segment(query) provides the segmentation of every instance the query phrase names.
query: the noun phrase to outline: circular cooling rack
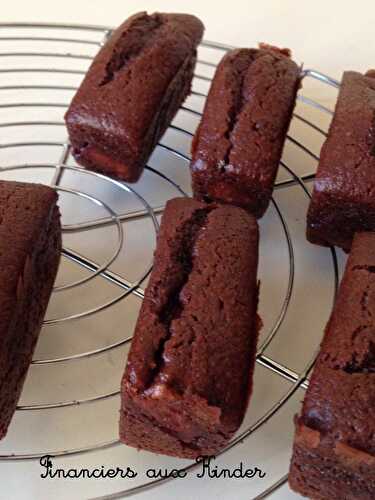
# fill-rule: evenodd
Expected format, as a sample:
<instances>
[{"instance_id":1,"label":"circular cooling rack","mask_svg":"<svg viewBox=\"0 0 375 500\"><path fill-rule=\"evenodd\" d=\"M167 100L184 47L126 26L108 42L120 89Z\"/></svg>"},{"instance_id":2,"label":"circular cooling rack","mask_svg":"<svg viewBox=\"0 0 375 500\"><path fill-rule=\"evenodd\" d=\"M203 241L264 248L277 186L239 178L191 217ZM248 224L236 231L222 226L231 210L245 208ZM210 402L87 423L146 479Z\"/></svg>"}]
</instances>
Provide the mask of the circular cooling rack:
<instances>
[{"instance_id":1,"label":"circular cooling rack","mask_svg":"<svg viewBox=\"0 0 375 500\"><path fill-rule=\"evenodd\" d=\"M79 167L72 158L63 119L63 115L90 62L112 31L103 27L14 23L0 25L0 178L47 183L58 191L63 225L63 248L61 265L40 338L18 408L6 438L0 444L0 476L5 497L24 497L27 490L33 498L121 498L139 494L143 498L234 498L259 499L276 493L286 480L293 433L292 416L296 413L308 383L308 376L338 284L338 268L335 250L310 246L305 239L305 214L321 144L324 139L332 111L300 91L271 205L265 217L260 221L261 235L259 278L261 282L260 311L264 324L258 348L253 395L242 427L229 445L220 453L215 462L220 467L233 467L242 462L266 471L266 478L251 481L196 479L191 462L136 451L119 443L117 433L120 382L133 330L150 270L161 213L168 198L190 195L189 159L190 143L199 119L216 65L230 47L205 41L200 46L192 93L155 150L140 181L135 184L127 184ZM94 480L42 479L39 459L46 454L52 455L55 467L64 468L130 466L140 473L135 480L119 479ZM192 472L186 480L147 478L145 471L153 468L182 468ZM316 71L303 69L304 83L337 89L338 82Z\"/></svg>"}]
</instances>

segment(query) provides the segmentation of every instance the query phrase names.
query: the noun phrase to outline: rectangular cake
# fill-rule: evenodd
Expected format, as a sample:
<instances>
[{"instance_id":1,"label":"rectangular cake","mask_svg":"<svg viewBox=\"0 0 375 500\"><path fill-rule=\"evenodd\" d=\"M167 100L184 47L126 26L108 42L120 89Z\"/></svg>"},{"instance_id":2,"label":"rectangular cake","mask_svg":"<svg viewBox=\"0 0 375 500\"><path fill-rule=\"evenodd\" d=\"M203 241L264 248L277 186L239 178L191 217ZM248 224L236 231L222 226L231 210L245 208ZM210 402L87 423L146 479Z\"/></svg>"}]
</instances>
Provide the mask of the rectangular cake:
<instances>
[{"instance_id":1,"label":"rectangular cake","mask_svg":"<svg viewBox=\"0 0 375 500\"><path fill-rule=\"evenodd\" d=\"M0 439L5 436L19 399L36 344L59 264L61 245L60 215L57 205L57 193L47 186L14 182L0 181Z\"/></svg>"},{"instance_id":2,"label":"rectangular cake","mask_svg":"<svg viewBox=\"0 0 375 500\"><path fill-rule=\"evenodd\" d=\"M289 478L290 486L298 492L315 500L373 500L375 496L375 294L375 233L363 232L355 235L343 278L332 314L327 326L319 355L305 397L301 414L296 420L296 430L293 455Z\"/></svg>"},{"instance_id":3,"label":"rectangular cake","mask_svg":"<svg viewBox=\"0 0 375 500\"><path fill-rule=\"evenodd\" d=\"M262 45L260 49L236 49L227 53L219 64L207 98L202 119L193 140L191 168L193 193L196 199L209 202L214 201L238 205L248 210L258 218L264 214L270 201L287 132L295 104L296 94L300 84L300 68L291 60L289 50Z\"/></svg>"},{"instance_id":4,"label":"rectangular cake","mask_svg":"<svg viewBox=\"0 0 375 500\"><path fill-rule=\"evenodd\" d=\"M256 219L241 208L214 204L208 205L185 197L168 201L163 217L155 253L154 266L138 319L122 383L122 403L120 421L120 439L131 446L167 455L190 458L214 454L226 445L242 422L251 391L259 323L256 315L258 296L257 270L258 258L258 228Z\"/></svg>"},{"instance_id":5,"label":"rectangular cake","mask_svg":"<svg viewBox=\"0 0 375 500\"><path fill-rule=\"evenodd\" d=\"M348 252L355 232L375 230L375 71L370 71L364 75L357 72L350 71L344 73L333 119L325 142L322 148L311 201L307 218L307 238L312 243L325 246L336 245Z\"/></svg>"},{"instance_id":6,"label":"rectangular cake","mask_svg":"<svg viewBox=\"0 0 375 500\"><path fill-rule=\"evenodd\" d=\"M95 58L75 96L66 114L65 118L74 155L78 163L88 168L131 182L137 181L141 174L150 154L176 114L181 104L189 94L196 60L196 49L202 37L204 28L200 20L192 15L156 13L149 15L144 11L131 17L118 28L114 32Z\"/></svg>"}]
</instances>

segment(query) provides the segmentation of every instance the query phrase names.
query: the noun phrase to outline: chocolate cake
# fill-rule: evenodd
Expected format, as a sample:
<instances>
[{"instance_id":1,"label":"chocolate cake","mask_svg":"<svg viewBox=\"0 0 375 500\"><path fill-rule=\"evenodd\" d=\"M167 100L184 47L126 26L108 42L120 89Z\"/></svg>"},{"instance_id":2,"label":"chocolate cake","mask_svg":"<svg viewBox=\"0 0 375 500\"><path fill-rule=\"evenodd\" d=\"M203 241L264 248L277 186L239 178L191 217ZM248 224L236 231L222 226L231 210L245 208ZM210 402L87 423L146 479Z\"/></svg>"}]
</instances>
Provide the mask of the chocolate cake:
<instances>
[{"instance_id":1,"label":"chocolate cake","mask_svg":"<svg viewBox=\"0 0 375 500\"><path fill-rule=\"evenodd\" d=\"M196 199L209 202L214 201L232 204L245 208L259 218L263 215L270 201L276 176L300 81L300 68L291 60L289 51L261 44L261 49L236 49L227 53L219 64L207 98L202 119L193 140L191 165L193 193Z\"/></svg>"},{"instance_id":2,"label":"chocolate cake","mask_svg":"<svg viewBox=\"0 0 375 500\"><path fill-rule=\"evenodd\" d=\"M56 204L57 200L57 193L47 186L14 182L0 181L0 439L5 436L19 399L36 344L59 264L61 241L60 214Z\"/></svg>"},{"instance_id":3,"label":"chocolate cake","mask_svg":"<svg viewBox=\"0 0 375 500\"><path fill-rule=\"evenodd\" d=\"M256 313L258 296L257 270L258 258L258 229L256 219L241 208L215 204L208 205L188 198L173 199L167 203L159 233L153 269L139 316L122 382L122 402L120 422L120 439L128 445L158 453L187 458L214 454L226 445L242 421L251 391L259 324Z\"/></svg>"},{"instance_id":4,"label":"chocolate cake","mask_svg":"<svg viewBox=\"0 0 375 500\"><path fill-rule=\"evenodd\" d=\"M296 432L289 481L292 488L301 494L317 500L371 500L375 498L375 277L375 233L363 232L355 235L344 275L332 314L327 326L321 348L304 401L301 415L296 418Z\"/></svg>"},{"instance_id":5,"label":"chocolate cake","mask_svg":"<svg viewBox=\"0 0 375 500\"><path fill-rule=\"evenodd\" d=\"M352 71L344 73L334 115L327 138L322 148L311 201L307 218L307 237L310 242L324 246L335 245L349 252L355 232L375 230L375 71L370 71L365 75Z\"/></svg>"},{"instance_id":6,"label":"chocolate cake","mask_svg":"<svg viewBox=\"0 0 375 500\"><path fill-rule=\"evenodd\" d=\"M148 159L156 144L167 128L190 91L196 59L196 49L202 37L204 28L200 20L192 15L156 13L149 15L144 11L131 17L114 32L95 58L72 102L65 117L74 156L78 163L88 168L131 182L138 180Z\"/></svg>"}]
</instances>

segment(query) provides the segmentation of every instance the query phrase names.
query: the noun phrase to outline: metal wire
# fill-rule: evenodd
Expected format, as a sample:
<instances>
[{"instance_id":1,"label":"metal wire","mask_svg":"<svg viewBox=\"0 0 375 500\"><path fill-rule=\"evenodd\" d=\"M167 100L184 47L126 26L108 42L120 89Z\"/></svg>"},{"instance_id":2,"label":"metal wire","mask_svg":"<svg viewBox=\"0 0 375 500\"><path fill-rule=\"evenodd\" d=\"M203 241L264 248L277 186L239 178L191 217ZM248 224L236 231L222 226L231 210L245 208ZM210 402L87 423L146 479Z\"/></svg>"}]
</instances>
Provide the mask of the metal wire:
<instances>
[{"instance_id":1,"label":"metal wire","mask_svg":"<svg viewBox=\"0 0 375 500\"><path fill-rule=\"evenodd\" d=\"M108 308L131 295L143 299L143 291L141 286L151 269L151 264L136 282L132 282L108 269L122 250L124 239L122 222L149 216L156 234L158 230L157 215L163 211L163 205L153 207L132 187L98 173L85 170L69 165L70 147L67 141L29 141L0 143L0 150L23 147L59 147L60 155L56 163L8 165L0 170L7 171L40 168L53 172L52 185L57 190L83 199L100 207L106 212L108 216L63 226L64 233L89 231L113 224L117 230L117 242L111 256L103 263L96 262L70 248L64 248L62 255L90 272L86 278L54 288L55 293L76 287L99 276L119 288L120 292L117 296L93 308L67 316L47 319L44 324L51 325L62 323L93 315ZM293 395L298 389L307 387L307 376L314 361L315 355L300 374L265 355L265 350L270 344L282 325L292 295L294 279L294 255L293 244L287 222L274 198L272 202L281 225L289 254L289 278L284 299L276 320L260 346L257 355L257 363L291 383L290 387L283 397L278 401L256 422L234 438L221 453L222 454L247 438L269 420ZM18 41L43 42L47 48L49 42L81 44L99 48L111 33L111 29L100 26L53 24L0 23L0 32L7 28L37 30L65 30L73 36L0 35L0 43ZM132 194L144 208L118 213L100 199L86 192L65 188L60 184L66 171L74 175L89 176L125 194ZM98 396L80 399L42 403L35 402L18 406L17 411L48 411L94 403L119 396L118 389ZM129 335L117 341L92 350L54 358L34 359L31 365L43 365L78 361L107 353L128 343L132 339ZM90 62L94 56L89 54L57 52L41 51L0 52L0 58L52 58ZM37 67L4 67L0 69L0 74L41 73L84 76L85 71L73 68ZM280 164L290 177L276 183L275 189L282 189L298 185L308 197L310 195L304 183L314 178L314 171L299 177L286 163ZM70 450L55 450L48 453L55 457L73 456L109 448L120 443L116 439ZM14 85L0 85L0 91L13 90L21 91L25 90L74 91L78 88L74 85L39 84ZM52 102L19 101L0 104L0 109L23 108L66 108L68 103ZM170 477L97 498L104 499L124 498L172 480ZM44 126L64 126L63 122L43 120L34 121L21 120L0 123L0 128ZM0 461L23 461L39 459L46 451L35 453L0 454ZM303 78L309 77L336 88L340 85L337 81L312 69L303 71ZM183 196L188 195L175 181L151 166L147 166L149 173L160 178ZM190 157L166 143L159 143L157 147L188 165ZM289 134L287 139L316 162L319 158L312 150ZM331 110L306 96L298 95L300 101L322 112L332 114ZM233 47L204 40L202 47L223 53ZM294 117L325 137L325 131L301 114L295 113ZM255 498L259 500L266 497L286 481L285 476ZM336 254L332 247L331 251L336 291L338 282L338 275ZM184 103L181 110L199 119L202 113ZM192 133L180 126L172 125L171 129L190 140ZM214 70L217 64L205 59L198 59L199 65ZM209 84L211 77L197 73L195 79ZM99 40L91 40L83 36L82 32L102 36ZM206 93L194 89L191 95L205 99ZM192 464L183 470L191 470L196 464Z\"/></svg>"}]
</instances>

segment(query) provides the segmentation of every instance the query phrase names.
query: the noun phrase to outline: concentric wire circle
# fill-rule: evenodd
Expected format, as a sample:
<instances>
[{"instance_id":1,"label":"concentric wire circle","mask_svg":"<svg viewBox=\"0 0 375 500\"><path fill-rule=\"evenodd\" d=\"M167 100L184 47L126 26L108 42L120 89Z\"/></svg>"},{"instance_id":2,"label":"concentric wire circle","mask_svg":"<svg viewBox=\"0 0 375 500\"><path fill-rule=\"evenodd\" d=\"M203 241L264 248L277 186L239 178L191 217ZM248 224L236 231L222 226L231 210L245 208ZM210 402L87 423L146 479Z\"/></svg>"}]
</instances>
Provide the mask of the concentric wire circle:
<instances>
[{"instance_id":1,"label":"concentric wire circle","mask_svg":"<svg viewBox=\"0 0 375 500\"><path fill-rule=\"evenodd\" d=\"M124 241L123 222L143 217L149 217L156 234L159 226L157 215L162 213L164 205L153 205L139 192L138 185L128 185L100 174L82 169L69 164L70 148L67 140L0 142L0 149L37 148L61 147L61 154L56 163L1 165L1 171L24 171L36 169L52 170L54 174L52 185L58 192L67 193L100 207L108 214L103 218L63 226L63 232L68 233L92 230L109 225L116 227L117 242L110 256L101 264L91 261L89 257L80 254L71 248L64 248L62 255L90 272L87 277L56 287L54 293L60 293L82 285L98 277L105 278L120 289L119 294L97 306L69 315L47 319L44 324L50 326L66 323L67 329L72 321L92 316L111 307L133 295L141 299L143 295L142 284L151 270L151 263L135 282L130 282L110 269L122 249ZM237 435L221 453L225 453L246 439L272 418L295 393L299 388L307 386L307 376L314 360L314 355L299 374L266 355L266 350L279 330L287 313L293 289L295 270L293 242L286 218L274 197L272 202L287 248L289 268L285 295L273 325L265 336L258 349L257 363L292 383L288 391L255 422ZM99 49L110 33L111 29L95 26L83 26L13 23L0 25L0 42L28 42L61 43L82 44ZM63 61L65 67L17 66L0 68L0 74L41 75L83 76L85 71L69 65L75 61L91 61L93 55L70 53L55 50L2 52L0 44L0 59L14 58L23 61L34 58L46 58L54 62ZM63 175L67 172L88 176L126 195L132 194L143 208L120 213L95 195L88 192L64 187L61 183ZM109 353L131 341L129 334L120 339L97 348L64 356L34 359L32 366L54 365L59 363L76 362ZM18 412L58 410L62 408L88 405L118 396L119 390L114 390L92 397L42 403L35 402L18 406ZM75 91L77 85L29 83L24 85L10 83L0 86L0 93L4 91ZM57 449L49 452L50 456L61 457L74 456L110 448L120 443L115 439L70 449ZM288 174L288 179L279 181L275 186L276 190L294 186L301 188L305 195L310 196L304 182L314 178L314 172L299 176L283 161L280 168ZM68 102L21 101L0 103L0 110L19 109L20 113L29 108L67 108ZM0 122L1 130L38 126L47 127L64 127L64 121L20 119L22 120ZM172 479L160 479L97 498L123 498L147 490ZM185 196L189 195L175 180L153 166L147 165L148 173L168 185L177 195ZM186 169L191 157L182 149L164 143L164 139L157 147L170 158L182 162ZM8 453L0 455L0 461L21 461L36 460L45 454L45 450L40 452ZM92 40L75 34L71 36L48 36L48 30L65 30L68 35L71 29L78 29L84 33L94 32L102 35L102 40ZM324 84L337 87L338 82L316 71L305 70L302 77L316 79ZM312 160L317 161L318 157L311 149L289 134L289 141ZM43 36L26 34L1 36L4 28L38 30L43 31ZM187 126L172 124L169 130L180 135L186 141L190 141L193 133ZM206 41L201 46L215 52L219 57L231 47ZM327 107L301 94L300 100L324 113L332 113ZM310 120L297 113L293 116L318 133L324 135L324 131ZM286 481L284 476L254 499L264 498ZM184 104L180 109L195 119L200 119L201 112ZM336 290L338 279L337 261L334 249L330 249ZM216 62L198 59L199 66L213 71L219 58ZM195 79L209 84L212 76L196 72ZM204 100L206 92L193 88L192 94L194 98ZM191 470L195 465L191 464L185 470Z\"/></svg>"}]
</instances>

